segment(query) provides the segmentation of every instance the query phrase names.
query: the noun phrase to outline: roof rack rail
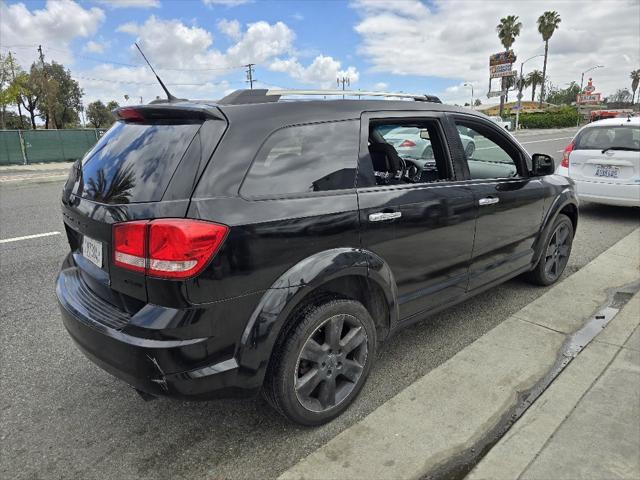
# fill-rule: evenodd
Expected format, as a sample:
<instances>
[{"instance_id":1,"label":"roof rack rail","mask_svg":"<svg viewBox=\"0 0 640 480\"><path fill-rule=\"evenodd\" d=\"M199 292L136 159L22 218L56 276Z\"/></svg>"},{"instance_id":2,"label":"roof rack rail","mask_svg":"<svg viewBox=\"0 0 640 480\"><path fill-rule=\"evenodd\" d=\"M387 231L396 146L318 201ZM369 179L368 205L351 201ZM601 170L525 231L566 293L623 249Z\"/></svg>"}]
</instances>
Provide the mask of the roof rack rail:
<instances>
[{"instance_id":1,"label":"roof rack rail","mask_svg":"<svg viewBox=\"0 0 640 480\"><path fill-rule=\"evenodd\" d=\"M278 97L294 95L305 96L354 96L403 98L426 102L438 103L442 103L438 97L431 95L421 95L391 92L369 91L364 91L342 90L335 89L321 90L303 90L289 89L285 90L271 89L266 91L265 95Z\"/></svg>"}]
</instances>

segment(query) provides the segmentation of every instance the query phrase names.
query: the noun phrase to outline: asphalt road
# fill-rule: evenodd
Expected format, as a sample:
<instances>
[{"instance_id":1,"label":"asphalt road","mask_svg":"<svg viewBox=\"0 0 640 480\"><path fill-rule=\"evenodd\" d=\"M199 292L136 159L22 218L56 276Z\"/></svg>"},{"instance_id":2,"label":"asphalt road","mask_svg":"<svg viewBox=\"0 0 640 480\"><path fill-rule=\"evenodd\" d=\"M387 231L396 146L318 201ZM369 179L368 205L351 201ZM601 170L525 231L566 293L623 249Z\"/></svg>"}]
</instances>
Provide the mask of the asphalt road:
<instances>
[{"instance_id":1,"label":"asphalt road","mask_svg":"<svg viewBox=\"0 0 640 480\"><path fill-rule=\"evenodd\" d=\"M203 403L188 403L162 399L146 403L130 388L93 365L80 354L61 325L54 294L54 279L67 247L63 234L6 243L2 239L63 230L58 205L61 182L0 185L0 478L90 478L209 479L272 478L370 412L418 378L429 372L545 291L516 279L399 333L384 348L359 399L342 417L323 427L312 429L293 426L274 413L263 400L222 400ZM570 275L640 225L639 211L584 203L581 209L581 217L572 256L565 275ZM550 153L558 158L573 132L537 135L528 132L520 138L531 152Z\"/></svg>"}]
</instances>

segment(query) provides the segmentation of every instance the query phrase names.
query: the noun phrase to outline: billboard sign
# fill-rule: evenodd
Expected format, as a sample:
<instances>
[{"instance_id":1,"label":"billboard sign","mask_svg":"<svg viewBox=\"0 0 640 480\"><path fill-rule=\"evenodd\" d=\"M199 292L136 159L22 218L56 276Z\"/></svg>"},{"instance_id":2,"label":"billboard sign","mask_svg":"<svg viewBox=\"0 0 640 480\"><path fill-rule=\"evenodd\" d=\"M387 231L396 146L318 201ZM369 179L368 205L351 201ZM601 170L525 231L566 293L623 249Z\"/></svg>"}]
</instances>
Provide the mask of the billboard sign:
<instances>
[{"instance_id":1,"label":"billboard sign","mask_svg":"<svg viewBox=\"0 0 640 480\"><path fill-rule=\"evenodd\" d=\"M499 78L503 77L514 76L518 73L514 70L512 70L512 64L499 64L501 65L490 66L490 78Z\"/></svg>"},{"instance_id":2,"label":"billboard sign","mask_svg":"<svg viewBox=\"0 0 640 480\"><path fill-rule=\"evenodd\" d=\"M490 56L489 65L493 66L505 64L511 64L515 62L517 57L513 51L509 50L510 51L496 53Z\"/></svg>"}]
</instances>

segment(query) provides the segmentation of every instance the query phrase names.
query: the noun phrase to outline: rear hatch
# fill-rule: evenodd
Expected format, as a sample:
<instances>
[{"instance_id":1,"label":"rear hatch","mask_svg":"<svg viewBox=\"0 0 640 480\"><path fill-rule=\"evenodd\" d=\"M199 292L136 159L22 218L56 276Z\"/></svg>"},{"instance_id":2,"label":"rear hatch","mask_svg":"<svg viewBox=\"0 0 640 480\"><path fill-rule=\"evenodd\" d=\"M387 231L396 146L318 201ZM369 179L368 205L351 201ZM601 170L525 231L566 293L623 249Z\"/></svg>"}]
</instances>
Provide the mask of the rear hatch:
<instances>
[{"instance_id":1,"label":"rear hatch","mask_svg":"<svg viewBox=\"0 0 640 480\"><path fill-rule=\"evenodd\" d=\"M569 157L569 176L576 181L602 182L620 184L638 184L640 180L640 126L621 120L619 124L602 125L585 128L576 138Z\"/></svg>"},{"instance_id":2,"label":"rear hatch","mask_svg":"<svg viewBox=\"0 0 640 480\"><path fill-rule=\"evenodd\" d=\"M112 231L114 223L161 218L184 218L196 183L210 158L227 125L222 115L216 107L188 104L161 104L136 107L125 107L116 111L118 120L80 161L76 162L65 185L62 198L64 223L73 258L85 283L97 296L133 314L146 302L162 303L162 298L149 298L145 273L120 268L114 265L112 250Z\"/></svg>"}]
</instances>

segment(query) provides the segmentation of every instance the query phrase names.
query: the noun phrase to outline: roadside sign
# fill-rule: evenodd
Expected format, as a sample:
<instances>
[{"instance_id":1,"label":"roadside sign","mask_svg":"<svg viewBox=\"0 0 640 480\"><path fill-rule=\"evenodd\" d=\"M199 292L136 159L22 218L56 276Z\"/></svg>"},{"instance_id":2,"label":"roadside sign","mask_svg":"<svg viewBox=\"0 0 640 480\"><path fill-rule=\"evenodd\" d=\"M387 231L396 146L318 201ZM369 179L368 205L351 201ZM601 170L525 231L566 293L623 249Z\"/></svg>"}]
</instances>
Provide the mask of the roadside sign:
<instances>
[{"instance_id":1,"label":"roadside sign","mask_svg":"<svg viewBox=\"0 0 640 480\"><path fill-rule=\"evenodd\" d=\"M507 91L505 90L501 91L491 91L487 93L487 97L489 98L503 96L507 94Z\"/></svg>"},{"instance_id":2,"label":"roadside sign","mask_svg":"<svg viewBox=\"0 0 640 480\"><path fill-rule=\"evenodd\" d=\"M492 66L504 64L512 64L516 61L516 57L515 53L511 50L497 53L490 56L489 65Z\"/></svg>"},{"instance_id":3,"label":"roadside sign","mask_svg":"<svg viewBox=\"0 0 640 480\"><path fill-rule=\"evenodd\" d=\"M601 97L600 93L596 93L594 94L578 94L576 99L576 103L581 104L600 103L600 97Z\"/></svg>"},{"instance_id":4,"label":"roadside sign","mask_svg":"<svg viewBox=\"0 0 640 480\"><path fill-rule=\"evenodd\" d=\"M517 71L511 69L512 65L510 64L504 64L497 67L505 67L506 68L500 68L495 71L490 71L490 78L499 78L513 76L517 76ZM489 67L492 69L496 67Z\"/></svg>"}]
</instances>

